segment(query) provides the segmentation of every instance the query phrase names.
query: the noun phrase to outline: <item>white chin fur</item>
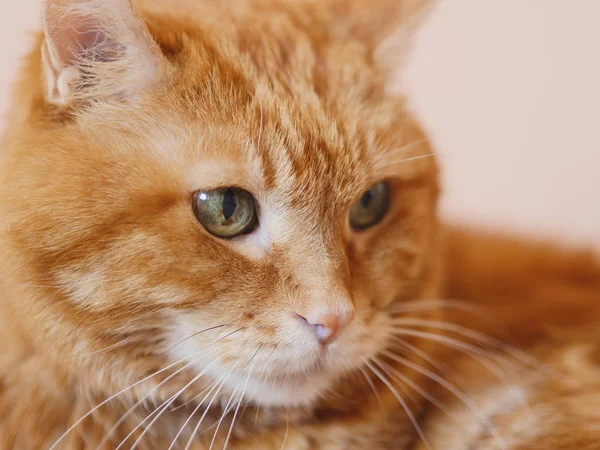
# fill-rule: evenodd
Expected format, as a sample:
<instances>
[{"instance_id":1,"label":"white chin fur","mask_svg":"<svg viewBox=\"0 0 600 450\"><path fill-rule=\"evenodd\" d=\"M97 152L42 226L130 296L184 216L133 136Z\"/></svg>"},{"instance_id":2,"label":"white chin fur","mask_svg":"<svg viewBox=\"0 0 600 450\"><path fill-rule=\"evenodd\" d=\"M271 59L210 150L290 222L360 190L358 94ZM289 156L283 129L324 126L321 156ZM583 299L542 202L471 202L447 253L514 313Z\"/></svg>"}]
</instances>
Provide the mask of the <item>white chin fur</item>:
<instances>
[{"instance_id":1,"label":"white chin fur","mask_svg":"<svg viewBox=\"0 0 600 450\"><path fill-rule=\"evenodd\" d=\"M331 383L327 374L317 374L309 379L303 375L296 376L292 379L271 380L247 378L247 374L233 374L232 372L226 384L229 391L244 389L244 397L250 402L264 406L270 406L274 407L281 406L289 407L302 406L307 406L311 404L316 400L320 393L327 389Z\"/></svg>"},{"instance_id":2,"label":"white chin fur","mask_svg":"<svg viewBox=\"0 0 600 450\"><path fill-rule=\"evenodd\" d=\"M203 349L203 343L192 340L180 341L188 334L183 330L179 330L172 335L173 343L179 343L170 353L173 361L184 359L191 363L198 373L205 372L203 378L219 383L224 382L221 392L243 392L243 397L250 402L264 406L309 406L315 402L317 398L330 388L347 372L358 368L381 351L387 340L388 320L386 315L380 314L367 326L360 320L355 320L326 353L320 352L318 346L309 345L306 341L296 349L290 348L290 352L295 351L295 355L286 354L281 358L257 357L252 365L253 353L242 345L239 349L240 357L244 363L237 367L235 361L224 365L218 362L211 364L206 362L218 360L215 355ZM195 324L195 329L202 329L201 325Z\"/></svg>"}]
</instances>

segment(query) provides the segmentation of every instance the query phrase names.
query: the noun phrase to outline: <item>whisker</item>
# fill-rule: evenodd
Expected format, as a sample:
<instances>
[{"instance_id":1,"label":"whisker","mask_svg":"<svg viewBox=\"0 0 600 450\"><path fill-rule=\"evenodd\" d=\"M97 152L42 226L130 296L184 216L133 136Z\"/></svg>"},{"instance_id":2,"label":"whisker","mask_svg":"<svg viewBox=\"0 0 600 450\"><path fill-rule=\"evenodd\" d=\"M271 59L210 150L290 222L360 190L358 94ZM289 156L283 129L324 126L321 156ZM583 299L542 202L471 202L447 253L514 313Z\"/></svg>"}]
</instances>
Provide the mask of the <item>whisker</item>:
<instances>
[{"instance_id":1,"label":"whisker","mask_svg":"<svg viewBox=\"0 0 600 450\"><path fill-rule=\"evenodd\" d=\"M109 397L94 407L80 418L63 433L53 444L48 450L56 450L58 444L63 441L65 437L87 418L100 408L126 392L162 373L174 367L190 358L189 356L178 360L134 383ZM204 347L190 356L194 356L207 347ZM212 345L215 343L220 341L218 340L208 345ZM188 367L191 363L189 363L184 367ZM235 331L243 329L242 327Z\"/></svg>"},{"instance_id":2,"label":"whisker","mask_svg":"<svg viewBox=\"0 0 600 450\"><path fill-rule=\"evenodd\" d=\"M390 158L406 151L410 149L418 146L429 141L429 139L425 137L408 143L397 147L395 145L391 144L384 149L379 151L380 154L379 157L374 160L374 165L376 165L386 158ZM387 166L411 160L411 157L408 157L403 160L401 159L396 161L386 162ZM396 131L391 142L395 141L396 136L397 138L398 131ZM435 153L425 156L417 156L417 158L424 157L429 157L435 155Z\"/></svg>"},{"instance_id":3,"label":"whisker","mask_svg":"<svg viewBox=\"0 0 600 450\"><path fill-rule=\"evenodd\" d=\"M224 408L221 419L219 419L214 423L203 431L197 435L201 435L207 432L220 425L221 420L228 415L235 406L229 406L233 397L233 395L225 408ZM245 339L244 345L258 332L261 327L259 326ZM257 350L250 360L247 364L249 364L254 358L262 346L262 344ZM237 392L237 387L234 391ZM237 366L238 362L234 365ZM200 419L203 420L203 418Z\"/></svg>"},{"instance_id":4,"label":"whisker","mask_svg":"<svg viewBox=\"0 0 600 450\"><path fill-rule=\"evenodd\" d=\"M374 394L380 406L381 410L385 418L386 412L383 403L379 394L371 378L368 374L364 369L363 367L360 367L360 370L369 385L373 391Z\"/></svg>"},{"instance_id":5,"label":"whisker","mask_svg":"<svg viewBox=\"0 0 600 450\"><path fill-rule=\"evenodd\" d=\"M73 355L72 360L81 359L92 356L97 356L108 352L115 349L129 344L130 343L135 342L136 339L131 336L110 345L101 349L93 351L88 354Z\"/></svg>"},{"instance_id":6,"label":"whisker","mask_svg":"<svg viewBox=\"0 0 600 450\"><path fill-rule=\"evenodd\" d=\"M176 400L182 393L209 371L212 366L217 361L213 361L210 365L197 375L187 384L170 398L168 399L151 414L144 419L121 443L115 450L118 450L129 437L151 417L154 413L159 412L152 420L147 427L136 440L130 450L134 450L146 433L152 426L162 415ZM228 337L237 332L241 331L245 327L241 327L231 332L210 344L202 348L200 351L207 348L216 343Z\"/></svg>"},{"instance_id":7,"label":"whisker","mask_svg":"<svg viewBox=\"0 0 600 450\"><path fill-rule=\"evenodd\" d=\"M454 339L446 336L440 336L439 342L446 341L446 345L454 346L455 348L471 357L476 361L483 366L503 384L507 387L515 387L514 383L511 383L506 373L503 369L503 365L508 367L514 373L519 373L519 368L514 365L510 360L501 355L494 355L478 347ZM487 336L451 323L418 319L405 319L402 323L420 326L435 327L447 331L451 331L476 340L485 345L488 341ZM520 395L519 402L522 406L528 410L530 409L525 393L519 388ZM401 322L395 321L396 324Z\"/></svg>"},{"instance_id":8,"label":"whisker","mask_svg":"<svg viewBox=\"0 0 600 450\"><path fill-rule=\"evenodd\" d=\"M159 389L163 385L179 373L197 362L201 357L201 356L190 361L153 388L139 400L127 411L121 417L109 431L97 447L101 448L102 445L112 434L126 419L129 415L151 395ZM203 350L238 331L239 331L243 328L239 328L238 330L228 334L195 352L195 356ZM132 433L136 431L139 427L141 425L153 415L151 414L134 429ZM216 363L214 362L207 367L203 373L205 373ZM130 437L128 436L125 440L126 440ZM209 331L207 329L203 331Z\"/></svg>"},{"instance_id":9,"label":"whisker","mask_svg":"<svg viewBox=\"0 0 600 450\"><path fill-rule=\"evenodd\" d=\"M434 333L404 328L397 328L392 331L396 334L418 337L434 341L455 349L471 357L489 370L493 374L501 380L506 376L499 361L505 364L516 373L518 373L516 366L510 361L500 355L495 355L497 360L493 358L491 353L480 347L463 342L448 336L440 335Z\"/></svg>"},{"instance_id":10,"label":"whisker","mask_svg":"<svg viewBox=\"0 0 600 450\"><path fill-rule=\"evenodd\" d=\"M388 165L393 165L411 161L418 160L435 156L439 154L438 152L433 152L427 154L410 157L405 158L394 161L394 160L388 162ZM418 141L410 146L410 147L415 146L427 140L421 140L423 141Z\"/></svg>"},{"instance_id":11,"label":"whisker","mask_svg":"<svg viewBox=\"0 0 600 450\"><path fill-rule=\"evenodd\" d=\"M190 445L199 429L201 424L209 410L213 402L219 393L219 392L224 385L227 379L236 367L238 363L236 363L230 370L213 397L210 402L199 421L192 434L186 448ZM220 426L223 419L227 416L229 412L228 408L235 395L237 387L232 394L228 403L225 407L222 415L217 424L217 427L210 446L211 450L215 440ZM258 353L262 347L262 344L256 351L250 360L249 363L253 361L254 358ZM248 336L245 342L247 342L253 337L257 330L256 330ZM192 414L188 419L184 425L185 427L198 408L198 406ZM177 441L177 435L172 444ZM237 415L237 409L236 412Z\"/></svg>"},{"instance_id":12,"label":"whisker","mask_svg":"<svg viewBox=\"0 0 600 450\"><path fill-rule=\"evenodd\" d=\"M275 351L275 346L265 361L263 368L261 372L261 375L258 381L260 383L261 380L263 380L263 383L258 397L256 409L255 420L255 428L258 424L258 418L260 407L260 397L261 399L267 382L266 369L271 358ZM271 366L271 373L273 369Z\"/></svg>"},{"instance_id":13,"label":"whisker","mask_svg":"<svg viewBox=\"0 0 600 450\"><path fill-rule=\"evenodd\" d=\"M195 403L197 399L201 397L209 390L210 390L210 385L198 394L181 404L171 409L172 412L182 409L193 403Z\"/></svg>"},{"instance_id":14,"label":"whisker","mask_svg":"<svg viewBox=\"0 0 600 450\"><path fill-rule=\"evenodd\" d=\"M423 397L443 412L447 416L453 418L453 416L448 410L441 402L439 399L430 394L420 387L406 376L396 369L389 365L381 361L372 360L390 376L394 376L400 381L404 383L410 387ZM383 353L387 355L387 352Z\"/></svg>"},{"instance_id":15,"label":"whisker","mask_svg":"<svg viewBox=\"0 0 600 450\"><path fill-rule=\"evenodd\" d=\"M529 355L513 347L502 341L491 336L486 335L477 331L451 322L414 318L397 318L392 321L397 325L411 325L435 328L455 333L472 339L482 344L487 345L493 348L504 352L511 356L520 362L529 366L532 359ZM539 363L533 368L538 369Z\"/></svg>"},{"instance_id":16,"label":"whisker","mask_svg":"<svg viewBox=\"0 0 600 450\"><path fill-rule=\"evenodd\" d=\"M225 411L223 414L227 415L237 407L240 405L238 404L234 404L224 410ZM251 369L252 369L250 373L249 372L247 380L244 386L244 390L241 395L240 399L240 403L243 399L243 395L245 391L247 383L248 382L251 375L252 370L253 370L254 364L252 364ZM205 430L199 434L203 434L211 430L217 426L218 425L218 421L212 425ZM256 355L262 347L262 345L261 345L254 354L247 364L250 364Z\"/></svg>"},{"instance_id":17,"label":"whisker","mask_svg":"<svg viewBox=\"0 0 600 450\"><path fill-rule=\"evenodd\" d=\"M191 361L170 375L164 380L156 386L154 387L140 399L120 417L118 421L110 428L104 437L97 446L97 450L103 447L102 446L112 435L117 428L125 421L128 416L148 398L162 386L175 376L180 373L191 365L198 361L200 358Z\"/></svg>"},{"instance_id":18,"label":"whisker","mask_svg":"<svg viewBox=\"0 0 600 450\"><path fill-rule=\"evenodd\" d=\"M385 384L395 397L401 405L405 411L423 443L428 450L431 450L431 447L416 419L414 415L408 406L406 402L394 387L384 375L368 361L365 361L365 365Z\"/></svg>"},{"instance_id":19,"label":"whisker","mask_svg":"<svg viewBox=\"0 0 600 450\"><path fill-rule=\"evenodd\" d=\"M214 361L197 375L181 389L160 405L149 415L138 424L117 447L115 450L119 450L126 441L153 415L157 413L145 429L135 441L130 450L134 450L141 441L147 432L169 407L180 395L209 371L216 362Z\"/></svg>"},{"instance_id":20,"label":"whisker","mask_svg":"<svg viewBox=\"0 0 600 450\"><path fill-rule=\"evenodd\" d=\"M232 367L228 373L224 376L223 380L219 386L217 390L211 399L203 414L194 429L186 445L185 450L189 450L196 435L204 419L208 413L214 401L217 397L220 391L223 387L228 378L231 374L237 365L237 363L232 366Z\"/></svg>"},{"instance_id":21,"label":"whisker","mask_svg":"<svg viewBox=\"0 0 600 450\"><path fill-rule=\"evenodd\" d=\"M203 404L206 400L217 387L221 381L225 378L224 374L220 379L213 383L213 384L209 391L202 399L198 404L179 430L168 449L168 450L172 450L179 437L184 430L192 419L200 409Z\"/></svg>"},{"instance_id":22,"label":"whisker","mask_svg":"<svg viewBox=\"0 0 600 450\"><path fill-rule=\"evenodd\" d=\"M248 383L254 368L254 364L252 364L245 382L240 398L233 416L232 421L222 450L226 450L236 420L243 397L246 391ZM262 348L262 344L252 357L250 361L251 363L255 357L259 352Z\"/></svg>"},{"instance_id":23,"label":"whisker","mask_svg":"<svg viewBox=\"0 0 600 450\"><path fill-rule=\"evenodd\" d=\"M284 439L280 448L280 450L284 450L285 444L286 446L288 436L289 428L289 411L286 410L286 428L284 436Z\"/></svg>"},{"instance_id":24,"label":"whisker","mask_svg":"<svg viewBox=\"0 0 600 450\"><path fill-rule=\"evenodd\" d=\"M391 313L403 313L424 311L439 308L462 311L472 314L486 321L490 320L489 316L490 312L488 309L463 301L457 300L435 299L429 300L420 300L398 304L392 304L385 309ZM529 354L518 349L504 341L487 335L486 337L496 342L495 346L504 350L523 363L534 369L547 374L551 373L552 369L546 366ZM494 321L494 325L501 328L508 334L510 334L510 330Z\"/></svg>"},{"instance_id":25,"label":"whisker","mask_svg":"<svg viewBox=\"0 0 600 450\"><path fill-rule=\"evenodd\" d=\"M446 389L466 405L473 413L476 417L483 421L488 431L495 438L502 448L506 449L507 447L505 441L498 433L497 429L485 414L481 412L477 405L472 401L470 397L443 378L425 368L414 363L407 359L395 354L389 354L388 357L397 362L404 365L429 378Z\"/></svg>"},{"instance_id":26,"label":"whisker","mask_svg":"<svg viewBox=\"0 0 600 450\"><path fill-rule=\"evenodd\" d=\"M398 382L396 387L400 388L405 398L407 398L415 407L420 408L420 402L415 399L413 395L408 389L405 384L397 379ZM372 356L371 361L379 367L387 375L390 382L392 381L393 375L383 368L382 363L378 358Z\"/></svg>"},{"instance_id":27,"label":"whisker","mask_svg":"<svg viewBox=\"0 0 600 450\"><path fill-rule=\"evenodd\" d=\"M463 301L457 300L435 299L429 299L425 300L420 300L405 302L400 304L392 303L384 310L391 312L401 313L405 312L424 311L441 308L448 309L453 309L467 312L484 317L485 309Z\"/></svg>"},{"instance_id":28,"label":"whisker","mask_svg":"<svg viewBox=\"0 0 600 450\"><path fill-rule=\"evenodd\" d=\"M116 393L94 407L79 419L60 436L54 443L49 450L55 450L58 444L74 429L84 420L100 408L124 393L133 388L147 381L157 375L166 371L188 359L187 357L179 360L161 369Z\"/></svg>"},{"instance_id":29,"label":"whisker","mask_svg":"<svg viewBox=\"0 0 600 450\"><path fill-rule=\"evenodd\" d=\"M453 375L453 377L459 377L457 372L449 366L445 364L436 361L430 356L427 353L403 339L397 336L392 336L391 339L394 342L411 351L428 363L432 367L436 369L440 374L449 373Z\"/></svg>"},{"instance_id":30,"label":"whisker","mask_svg":"<svg viewBox=\"0 0 600 450\"><path fill-rule=\"evenodd\" d=\"M209 445L209 450L212 450L213 447L219 430L222 422L226 416L227 415L229 414L229 407L233 400L238 390L237 386L231 395L229 400L225 406L222 414L216 425L216 429L213 435L210 446Z\"/></svg>"},{"instance_id":31,"label":"whisker","mask_svg":"<svg viewBox=\"0 0 600 450\"><path fill-rule=\"evenodd\" d=\"M194 333L181 340L164 350L164 353L167 353L174 348L190 339L203 333L206 332L225 327L229 326L229 324L221 324L223 325L214 326L207 328L204 329Z\"/></svg>"}]
</instances>

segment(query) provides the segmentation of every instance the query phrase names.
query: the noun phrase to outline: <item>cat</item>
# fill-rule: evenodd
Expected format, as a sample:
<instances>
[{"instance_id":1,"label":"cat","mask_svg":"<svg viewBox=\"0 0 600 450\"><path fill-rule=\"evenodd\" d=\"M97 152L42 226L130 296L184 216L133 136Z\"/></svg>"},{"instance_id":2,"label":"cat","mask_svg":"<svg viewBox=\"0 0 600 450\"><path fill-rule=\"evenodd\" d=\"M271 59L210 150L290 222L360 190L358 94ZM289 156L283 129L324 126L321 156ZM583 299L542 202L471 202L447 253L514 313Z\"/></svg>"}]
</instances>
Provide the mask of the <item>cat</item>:
<instances>
[{"instance_id":1,"label":"cat","mask_svg":"<svg viewBox=\"0 0 600 450\"><path fill-rule=\"evenodd\" d=\"M135 5L126 0L44 0L42 29L20 75L2 149L0 259L0 448L5 449L337 449L600 448L599 378L600 265L593 255L452 227L439 220L436 207L441 190L434 149L400 95L390 89L412 31L432 5L422 0L312 0L150 1Z\"/></svg>"}]
</instances>

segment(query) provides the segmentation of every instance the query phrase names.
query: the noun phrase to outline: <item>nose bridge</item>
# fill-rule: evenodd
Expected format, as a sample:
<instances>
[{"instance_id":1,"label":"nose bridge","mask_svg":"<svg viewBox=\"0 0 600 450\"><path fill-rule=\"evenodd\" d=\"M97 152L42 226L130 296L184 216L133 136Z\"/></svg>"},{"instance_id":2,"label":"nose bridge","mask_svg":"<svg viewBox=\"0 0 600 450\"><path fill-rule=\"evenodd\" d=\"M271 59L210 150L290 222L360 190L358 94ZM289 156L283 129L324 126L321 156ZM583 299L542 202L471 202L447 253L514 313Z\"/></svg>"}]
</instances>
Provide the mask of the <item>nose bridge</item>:
<instances>
[{"instance_id":1,"label":"nose bridge","mask_svg":"<svg viewBox=\"0 0 600 450\"><path fill-rule=\"evenodd\" d=\"M345 245L342 238L341 230L329 230L327 229L322 231L318 237L312 239L304 245L304 250L302 258L309 262L315 273L314 278L322 282L327 283L334 282L341 289L347 289L349 282L349 263Z\"/></svg>"},{"instance_id":2,"label":"nose bridge","mask_svg":"<svg viewBox=\"0 0 600 450\"><path fill-rule=\"evenodd\" d=\"M315 270L312 275L313 282L307 292L306 301L309 308L331 314L340 314L354 309L353 300L345 281L345 274L341 274L336 271L326 272L326 270L321 271Z\"/></svg>"},{"instance_id":3,"label":"nose bridge","mask_svg":"<svg viewBox=\"0 0 600 450\"><path fill-rule=\"evenodd\" d=\"M298 262L300 269L298 273L300 277L299 284L300 292L296 293L298 299L297 312L303 316L311 323L319 323L326 318L339 317L347 317L354 314L354 305L351 293L349 289L349 272L346 260L338 255L320 255L307 258L304 262Z\"/></svg>"},{"instance_id":4,"label":"nose bridge","mask_svg":"<svg viewBox=\"0 0 600 450\"><path fill-rule=\"evenodd\" d=\"M349 277L350 273L348 259L341 239L328 233L323 233L318 236L306 236L306 240L297 247L293 257L295 266L299 269L298 274L302 278L301 282L307 290L318 297L328 297L331 307L339 306L350 298L349 287ZM324 296L325 291L329 294Z\"/></svg>"},{"instance_id":5,"label":"nose bridge","mask_svg":"<svg viewBox=\"0 0 600 450\"><path fill-rule=\"evenodd\" d=\"M313 331L315 337L321 344L326 345L334 341L344 328L351 323L355 315L355 309L353 299L349 288L350 282L348 260L341 242L327 241L314 236L305 235L304 239L296 241L293 250L289 254L286 263L288 273L293 273L293 282L286 287L291 288L292 314L302 323Z\"/></svg>"}]
</instances>

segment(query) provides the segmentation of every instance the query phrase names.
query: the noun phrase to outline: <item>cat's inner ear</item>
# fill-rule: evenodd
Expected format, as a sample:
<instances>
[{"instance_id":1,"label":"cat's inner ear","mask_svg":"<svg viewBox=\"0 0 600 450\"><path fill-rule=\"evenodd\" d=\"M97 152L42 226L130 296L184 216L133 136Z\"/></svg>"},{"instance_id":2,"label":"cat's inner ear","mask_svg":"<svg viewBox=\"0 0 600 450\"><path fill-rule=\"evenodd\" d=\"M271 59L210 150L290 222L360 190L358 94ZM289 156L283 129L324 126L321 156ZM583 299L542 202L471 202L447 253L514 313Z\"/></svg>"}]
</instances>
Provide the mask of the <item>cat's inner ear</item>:
<instances>
[{"instance_id":1,"label":"cat's inner ear","mask_svg":"<svg viewBox=\"0 0 600 450\"><path fill-rule=\"evenodd\" d=\"M131 96L148 87L159 79L165 62L158 46L151 37L147 28L138 16L129 0L44 0L43 7L44 42L42 52L46 83L47 98L51 103L68 104L75 101L105 99L116 96L124 97Z\"/></svg>"}]
</instances>

